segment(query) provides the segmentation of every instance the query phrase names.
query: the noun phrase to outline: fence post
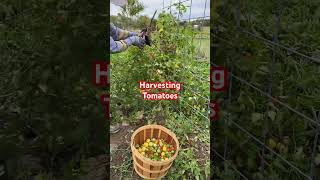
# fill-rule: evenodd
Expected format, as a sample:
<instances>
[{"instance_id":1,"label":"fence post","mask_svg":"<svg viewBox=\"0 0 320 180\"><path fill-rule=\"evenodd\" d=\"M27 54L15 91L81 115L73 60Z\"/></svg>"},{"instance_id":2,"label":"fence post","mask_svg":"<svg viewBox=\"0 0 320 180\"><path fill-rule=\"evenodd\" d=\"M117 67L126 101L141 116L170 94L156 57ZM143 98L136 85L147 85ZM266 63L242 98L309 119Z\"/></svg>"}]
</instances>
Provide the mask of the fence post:
<instances>
[{"instance_id":1,"label":"fence post","mask_svg":"<svg viewBox=\"0 0 320 180\"><path fill-rule=\"evenodd\" d=\"M189 23L191 21L191 17L192 7L192 0L190 0L190 4L189 17Z\"/></svg>"},{"instance_id":2,"label":"fence post","mask_svg":"<svg viewBox=\"0 0 320 180\"><path fill-rule=\"evenodd\" d=\"M170 0L170 14L172 14L172 0Z\"/></svg>"}]
</instances>

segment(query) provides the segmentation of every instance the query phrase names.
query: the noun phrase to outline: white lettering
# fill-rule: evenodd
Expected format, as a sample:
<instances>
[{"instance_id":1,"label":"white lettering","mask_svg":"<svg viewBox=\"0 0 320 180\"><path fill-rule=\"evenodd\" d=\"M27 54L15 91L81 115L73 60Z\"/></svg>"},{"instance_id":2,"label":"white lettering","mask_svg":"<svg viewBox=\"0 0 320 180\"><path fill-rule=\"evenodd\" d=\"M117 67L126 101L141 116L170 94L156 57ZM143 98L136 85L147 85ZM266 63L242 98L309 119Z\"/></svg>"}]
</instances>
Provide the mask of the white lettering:
<instances>
[{"instance_id":1,"label":"white lettering","mask_svg":"<svg viewBox=\"0 0 320 180\"><path fill-rule=\"evenodd\" d=\"M146 87L145 88L146 84L147 83L140 81L139 84L139 88L141 89L145 89Z\"/></svg>"},{"instance_id":2,"label":"white lettering","mask_svg":"<svg viewBox=\"0 0 320 180\"><path fill-rule=\"evenodd\" d=\"M212 77L213 87L216 89L220 89L224 87L225 86L224 81L225 77L223 76L225 75L223 70L214 70L212 73Z\"/></svg>"}]
</instances>

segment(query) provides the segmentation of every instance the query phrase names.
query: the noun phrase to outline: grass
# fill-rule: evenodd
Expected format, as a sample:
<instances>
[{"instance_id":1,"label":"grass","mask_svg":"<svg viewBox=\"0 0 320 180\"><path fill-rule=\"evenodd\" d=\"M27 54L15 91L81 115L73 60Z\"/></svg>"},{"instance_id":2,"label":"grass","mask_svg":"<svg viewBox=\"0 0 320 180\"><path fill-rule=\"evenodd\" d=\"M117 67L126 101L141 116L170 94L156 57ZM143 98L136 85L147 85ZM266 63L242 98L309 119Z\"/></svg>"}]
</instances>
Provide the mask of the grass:
<instances>
[{"instance_id":1,"label":"grass","mask_svg":"<svg viewBox=\"0 0 320 180\"><path fill-rule=\"evenodd\" d=\"M200 59L208 59L209 61L210 55L210 39L202 39L198 38L200 39L196 39L194 40L194 44L196 47L197 57L200 57Z\"/></svg>"},{"instance_id":2,"label":"grass","mask_svg":"<svg viewBox=\"0 0 320 180\"><path fill-rule=\"evenodd\" d=\"M199 59L203 59L208 60L210 59L210 27L203 27L201 31L197 31L198 33L195 38L194 40L194 44L196 47L197 56Z\"/></svg>"}]
</instances>

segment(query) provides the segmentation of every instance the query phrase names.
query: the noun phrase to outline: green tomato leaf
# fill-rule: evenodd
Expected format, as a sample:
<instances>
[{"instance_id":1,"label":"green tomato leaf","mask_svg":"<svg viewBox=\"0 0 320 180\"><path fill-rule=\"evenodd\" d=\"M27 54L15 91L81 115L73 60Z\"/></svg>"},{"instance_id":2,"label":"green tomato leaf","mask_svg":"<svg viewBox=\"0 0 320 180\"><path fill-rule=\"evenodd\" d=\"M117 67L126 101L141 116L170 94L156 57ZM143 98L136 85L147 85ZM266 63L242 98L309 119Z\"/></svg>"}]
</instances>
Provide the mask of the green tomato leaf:
<instances>
[{"instance_id":1,"label":"green tomato leaf","mask_svg":"<svg viewBox=\"0 0 320 180\"><path fill-rule=\"evenodd\" d=\"M259 113L252 113L251 116L252 123L253 121L254 123L262 119L263 118L263 114Z\"/></svg>"},{"instance_id":2,"label":"green tomato leaf","mask_svg":"<svg viewBox=\"0 0 320 180\"><path fill-rule=\"evenodd\" d=\"M276 116L276 112L274 111L268 111L267 114L269 118L273 121L274 121Z\"/></svg>"}]
</instances>

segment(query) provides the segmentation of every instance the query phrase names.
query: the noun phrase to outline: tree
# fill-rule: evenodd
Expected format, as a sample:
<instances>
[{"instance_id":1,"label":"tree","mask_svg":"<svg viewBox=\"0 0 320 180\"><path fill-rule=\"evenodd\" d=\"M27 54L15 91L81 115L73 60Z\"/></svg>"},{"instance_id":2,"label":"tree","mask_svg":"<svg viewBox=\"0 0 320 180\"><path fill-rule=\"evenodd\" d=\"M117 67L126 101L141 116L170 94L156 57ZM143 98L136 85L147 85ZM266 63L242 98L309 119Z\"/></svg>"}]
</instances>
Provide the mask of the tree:
<instances>
[{"instance_id":1,"label":"tree","mask_svg":"<svg viewBox=\"0 0 320 180\"><path fill-rule=\"evenodd\" d=\"M136 24L137 28L139 28L140 29L149 25L151 20L148 16L144 15L143 16L139 16L137 19L137 23Z\"/></svg>"},{"instance_id":2,"label":"tree","mask_svg":"<svg viewBox=\"0 0 320 180\"><path fill-rule=\"evenodd\" d=\"M121 10L122 14L123 14L128 17L130 16L134 16L138 14L144 10L144 5L140 2L137 0L128 0L128 4L124 6L121 7Z\"/></svg>"}]
</instances>

